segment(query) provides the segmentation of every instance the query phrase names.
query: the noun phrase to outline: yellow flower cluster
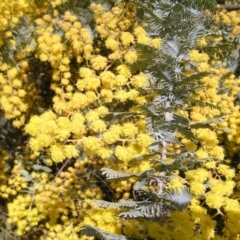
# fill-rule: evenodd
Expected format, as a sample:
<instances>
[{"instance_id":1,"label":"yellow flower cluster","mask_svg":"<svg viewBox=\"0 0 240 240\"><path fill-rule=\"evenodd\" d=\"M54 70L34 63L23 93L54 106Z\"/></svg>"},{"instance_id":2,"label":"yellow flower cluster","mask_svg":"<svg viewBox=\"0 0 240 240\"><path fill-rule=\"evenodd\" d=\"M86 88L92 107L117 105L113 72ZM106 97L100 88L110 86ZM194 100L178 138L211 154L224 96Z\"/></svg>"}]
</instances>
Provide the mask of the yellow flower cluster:
<instances>
[{"instance_id":1,"label":"yellow flower cluster","mask_svg":"<svg viewBox=\"0 0 240 240\"><path fill-rule=\"evenodd\" d=\"M158 49L162 43L161 39L150 39L142 27L136 26L133 33L128 32L128 27L132 24L129 20L130 12L125 13L120 7L114 7L106 13L101 5L91 4L95 15L96 30L102 40L98 43L98 48L93 47L93 34L90 29L84 28L73 13L67 12L60 16L55 11L53 16L44 15L36 20L38 36L36 40L36 58L43 62L50 63L52 68L51 87L54 91L53 104L53 109L45 112L38 116L31 116L29 123L25 126L25 130L31 137L29 146L32 151L33 160L43 153L49 155L44 161L46 165L51 166L70 159L74 162L74 168L61 172L51 183L49 178L39 175L34 170L31 174L32 178L40 184L33 184L35 191L32 207L37 209L39 217L36 221L46 222L45 226L49 239L64 239L71 232L73 240L77 237L78 224L72 217L88 215L84 218L84 224L88 224L89 211L89 202L82 199L103 199L103 192L94 185L91 189L86 183L85 171L106 166L133 172L142 172L151 168L151 163L147 161L142 164L137 164L130 169L122 162L126 163L132 158L148 152L148 147L153 141L152 137L146 133L145 120L141 116L134 121L126 119L117 121L107 120L114 112L115 106L129 102L142 103L146 101L138 90L148 84L147 76L143 73L133 74L128 66L138 60L138 56L134 48L135 44L147 44ZM129 199L132 181L110 184L114 191L114 197ZM108 226L106 230L111 230L105 221L113 222L112 231L116 233L116 224L112 212L108 213L109 217L100 217L99 212L92 215L92 219L99 218L95 224L100 227ZM18 219L22 218L29 219L21 214L13 220L11 212L10 217L13 223L19 225ZM107 55L99 50L103 45L111 51ZM55 30L57 25L63 31L62 36ZM97 182L90 173L90 181ZM69 63L76 60L75 68ZM112 65L117 58L121 62ZM76 198L79 206L74 203ZM83 160L75 160L79 158Z\"/></svg>"},{"instance_id":2,"label":"yellow flower cluster","mask_svg":"<svg viewBox=\"0 0 240 240\"><path fill-rule=\"evenodd\" d=\"M223 121L218 123L217 127L224 130L213 131L205 129L200 129L195 132L197 137L201 138L201 143L202 147L196 153L199 158L204 158L209 156L218 158L223 159L224 153L223 149L218 144L223 142L227 152L228 157L231 158L239 151L238 137L239 135L239 124L238 120L239 112L239 106L234 104L235 99L237 94L240 90L239 82L239 78L235 80L235 76L233 74L229 75L221 84L222 84L224 88L227 88L229 93L220 94L217 92L219 84L224 75L228 74L230 72L228 70L221 67L216 68L213 66L210 71L214 73L210 76L203 78L202 82L205 86L205 89L198 92L194 97L201 100L207 101L215 105L220 107L222 112L227 116ZM198 106L194 106L191 111L189 115L192 121L195 122L201 121L203 122L220 115L220 111L216 109L207 107L203 108ZM219 65L219 62L213 62L213 64ZM226 129L231 129L229 131ZM224 129L227 131L226 133Z\"/></svg>"},{"instance_id":3,"label":"yellow flower cluster","mask_svg":"<svg viewBox=\"0 0 240 240\"><path fill-rule=\"evenodd\" d=\"M0 180L1 184L0 189L0 196L3 198L7 198L9 193L8 192L14 193L12 192L10 188L7 193L7 191L6 191L8 188L7 184L8 180L8 176L9 177L7 173L9 169L8 170L7 163L10 159L8 152L1 147L0 148L0 153L1 157L0 166Z\"/></svg>"},{"instance_id":4,"label":"yellow flower cluster","mask_svg":"<svg viewBox=\"0 0 240 240\"><path fill-rule=\"evenodd\" d=\"M19 1L17 0L13 0L7 1L9 0L2 0L0 4L0 12L1 16L0 25L0 30L1 32L9 29L9 21L13 29L18 23L20 18L23 16L25 7L25 1L23 0ZM3 44L1 37L0 46Z\"/></svg>"},{"instance_id":5,"label":"yellow flower cluster","mask_svg":"<svg viewBox=\"0 0 240 240\"><path fill-rule=\"evenodd\" d=\"M205 199L204 203L211 209L216 209L216 213L214 217L221 215L225 212L229 215L234 211L239 211L240 207L239 203L236 199L232 199L232 195L234 190L235 184L233 178L235 174L233 170L229 168L229 166L220 163L217 167L213 165L214 171L207 167L207 162L205 165L206 168L199 168L195 170L191 170L186 172L186 178L189 182L190 188L193 195L193 198L189 207L190 212L195 222L196 223L200 224L201 232L205 235L205 239L209 239L214 237L215 233L214 229L216 225L216 221L213 220L206 214L207 210L199 200L199 199L204 197ZM229 232L230 227L225 227L226 232ZM234 236L235 232L230 236ZM235 227L231 226L233 229Z\"/></svg>"},{"instance_id":6,"label":"yellow flower cluster","mask_svg":"<svg viewBox=\"0 0 240 240\"><path fill-rule=\"evenodd\" d=\"M78 232L80 231L80 226L73 226L73 224L71 223L67 224L57 224L49 229L48 236L47 238L50 240L55 240L57 239L62 240L66 239L73 240L79 240ZM42 240L43 238L39 239Z\"/></svg>"},{"instance_id":7,"label":"yellow flower cluster","mask_svg":"<svg viewBox=\"0 0 240 240\"><path fill-rule=\"evenodd\" d=\"M195 210L195 214L199 216L198 220L194 221L192 217L185 211L181 212L177 211L173 212L170 217L170 221L157 221L143 219L131 220L125 220L123 229L123 233L130 237L135 237L143 239L143 238L150 237L153 239L164 240L178 239L180 240L193 239L197 239L201 240L206 239L219 239L215 237L215 233L216 221L211 219L205 212L201 212L201 209L194 205L193 209ZM195 231L196 228L199 231ZM104 226L101 227L104 228Z\"/></svg>"},{"instance_id":8,"label":"yellow flower cluster","mask_svg":"<svg viewBox=\"0 0 240 240\"><path fill-rule=\"evenodd\" d=\"M239 23L239 11L229 11L223 10L218 13L215 18L217 23L226 25L227 27L231 29L232 30L228 32L234 36L239 36L240 31L240 27L238 23Z\"/></svg>"},{"instance_id":9,"label":"yellow flower cluster","mask_svg":"<svg viewBox=\"0 0 240 240\"><path fill-rule=\"evenodd\" d=\"M118 210L110 209L106 209L98 208L94 207L96 208L92 208L89 212L88 215L84 216L84 221L83 219L84 224L92 225L93 226L97 226L102 230L112 233L119 234L121 234L121 229L122 225L121 221L122 221L118 216L118 214L121 212Z\"/></svg>"},{"instance_id":10,"label":"yellow flower cluster","mask_svg":"<svg viewBox=\"0 0 240 240\"><path fill-rule=\"evenodd\" d=\"M73 91L75 90L74 85L70 83L73 79L72 78L73 73L70 68L70 63L74 58L80 64L84 59L90 59L93 50L91 33L89 29L83 27L77 16L67 11L59 17L59 15L56 10L55 17L46 14L43 17L36 20L38 27L37 32L39 35L37 39L37 57L44 62L49 62L53 68L53 72L51 77L53 81L51 85L52 90L56 93L53 99L54 105L54 110L57 112L67 112L69 107L66 102L73 98L73 102L84 102L84 97L78 94L73 95ZM55 31L56 25L63 33L62 35ZM91 98L94 98L94 94L90 93Z\"/></svg>"},{"instance_id":11,"label":"yellow flower cluster","mask_svg":"<svg viewBox=\"0 0 240 240\"><path fill-rule=\"evenodd\" d=\"M141 26L135 26L133 34L126 30L133 24L130 20L133 16L133 12L129 10L124 10L118 7L113 7L111 12L104 12L103 6L99 4L92 4L91 6L95 14L96 29L101 38L105 40L105 44L106 48L112 51L108 56L109 59L112 60L120 59L125 60L126 63L131 64L138 60L138 55L134 47L135 44L151 45L154 48L159 48L162 44L161 38L151 39L146 32ZM120 21L117 20L119 17Z\"/></svg>"},{"instance_id":12,"label":"yellow flower cluster","mask_svg":"<svg viewBox=\"0 0 240 240\"><path fill-rule=\"evenodd\" d=\"M208 63L209 59L209 57L206 53L202 52L201 52L198 50L194 49L189 52L189 57L190 61L194 62L196 65L199 72L209 71L210 67Z\"/></svg>"},{"instance_id":13,"label":"yellow flower cluster","mask_svg":"<svg viewBox=\"0 0 240 240\"><path fill-rule=\"evenodd\" d=\"M24 90L23 85L26 84L26 76L27 75L23 74L24 69L20 69L15 67L11 67L10 65L2 64L0 70L1 70L0 77L0 104L1 108L4 112L6 118L9 119L14 119L13 125L16 127L19 127L24 124L25 118L24 114L25 114L28 108L28 106L25 102L26 91Z\"/></svg>"},{"instance_id":14,"label":"yellow flower cluster","mask_svg":"<svg viewBox=\"0 0 240 240\"><path fill-rule=\"evenodd\" d=\"M29 144L32 150L37 154L44 148L48 148L52 161L56 162L60 162L67 158L77 157L79 155L79 151L77 150L76 146L72 144L64 145L60 142L66 141L73 133L78 134L82 131L83 133L85 129L84 122L84 118L81 113L72 114L71 118L65 117L57 117L52 111L48 111L43 114L39 116L32 117L30 122L25 129L27 133L31 134L34 138L31 139Z\"/></svg>"},{"instance_id":15,"label":"yellow flower cluster","mask_svg":"<svg viewBox=\"0 0 240 240\"><path fill-rule=\"evenodd\" d=\"M80 220L88 213L89 203L90 205L89 199L102 199L102 191L94 185L90 186L89 180L96 180L92 177L86 181L86 174L87 166L89 166L89 159L76 161L73 167L68 167L67 170L60 172L58 176L53 179L50 179L50 175L45 172L37 172L33 171L30 175L32 179L32 183L29 188L33 189L32 194L19 194L13 201L8 204L9 210L9 223L17 225L18 229L17 235L22 235L29 231L33 227L38 225L40 221L45 221L45 226L41 226L46 229L49 239L64 239L69 233L72 239L78 239L79 235Z\"/></svg>"},{"instance_id":16,"label":"yellow flower cluster","mask_svg":"<svg viewBox=\"0 0 240 240\"><path fill-rule=\"evenodd\" d=\"M50 156L53 162L60 162L67 158L72 158L77 157L80 153L78 149L83 148L85 153L97 155L103 159L107 159L113 155L122 161L128 161L134 156L142 151L146 151L147 147L153 142L149 135L142 132L131 122L120 124L108 125L103 119L109 112L108 108L103 106L107 103L115 101L124 103L129 100L137 102L142 101L142 97L137 89L146 86L147 82L147 77L142 73L132 76L129 67L125 64L120 64L111 71L107 70L108 61L112 61L111 56L105 57L99 54L95 55L93 51L92 42L87 30L83 28L74 15L66 12L59 24L66 33L65 37L69 40L68 44L62 44L60 36L53 33L52 21L51 18L44 15L43 20L38 18L37 23L40 27L38 31L43 34L38 38L38 56L43 61L49 61L54 68L53 79L57 82L52 85L56 94L52 101L54 102L53 109L62 116L59 116L51 111L46 112L38 117L32 117L29 124L25 127L26 132L33 137L30 141L30 147L37 155L42 149L46 149ZM95 14L96 27L101 38L105 38L98 28L99 23L108 32L108 36L115 36L118 40L121 53L119 57L127 62L134 58L134 51L129 45L129 50L125 55L126 49L126 45L121 40L123 23L127 18L124 17L118 24L116 20L122 13L121 8L115 7L110 11L103 14L106 17L103 22L98 20L103 10L101 5L92 4L92 8ZM82 54L83 59L89 60L90 66L82 66L79 70L79 77L76 83L76 88L69 84L73 74L69 72L69 65L70 59L67 61L62 54L66 49L71 51L77 43L72 41L79 41L84 48L78 47L78 52L73 52L73 54ZM147 34L142 27L136 27L134 34L132 44L136 41L138 35L142 36ZM113 152L109 146L118 141L122 142L122 146L117 146ZM114 22L119 25L117 30L112 31L110 25ZM160 40L154 39L154 46L158 48L161 44ZM85 137L86 131L92 131L92 136ZM41 54L48 56L45 60L41 58ZM86 114L80 114L78 110L82 110ZM109 45L109 37L106 41ZM66 68L63 68L64 61ZM100 105L95 105L97 101ZM98 137L100 133L103 137ZM60 86L58 83L61 78Z\"/></svg>"},{"instance_id":17,"label":"yellow flower cluster","mask_svg":"<svg viewBox=\"0 0 240 240\"><path fill-rule=\"evenodd\" d=\"M22 235L26 232L31 230L31 228L37 226L38 222L41 218L41 215L36 208L31 208L31 205L33 201L33 199L30 194L26 194L24 195L19 195L15 198L13 202L8 204L9 217L10 216L11 216L8 220L9 223L16 223L18 227L17 234L17 235L21 236ZM28 208L30 207L31 209Z\"/></svg>"},{"instance_id":18,"label":"yellow flower cluster","mask_svg":"<svg viewBox=\"0 0 240 240\"><path fill-rule=\"evenodd\" d=\"M24 170L22 165L20 164L16 164L18 163L18 159L12 160L10 156L3 150L0 147L1 160L0 169L1 175L0 179L1 183L0 190L0 197L4 199L9 199L15 196L20 192L28 190L27 189L28 185L25 178L21 173L22 170ZM11 169L8 163L12 161L14 166Z\"/></svg>"},{"instance_id":19,"label":"yellow flower cluster","mask_svg":"<svg viewBox=\"0 0 240 240\"><path fill-rule=\"evenodd\" d=\"M28 60L33 48L28 45L22 45L22 39L16 36L17 33L13 29L18 26L19 21L22 21L23 13L26 7L25 1L3 1L0 5L1 19L11 26L9 29L4 29L5 24L3 22L0 26L4 28L1 31L1 36L0 45L5 45L1 47L0 70L0 107L4 112L7 119L13 120L13 127L20 128L24 123L29 109L33 103L33 98L36 98L35 85L31 80L32 74ZM24 41L30 41L29 38L30 31L26 30L26 35ZM2 41L4 38L4 44ZM30 97L31 101L28 101Z\"/></svg>"},{"instance_id":20,"label":"yellow flower cluster","mask_svg":"<svg viewBox=\"0 0 240 240\"><path fill-rule=\"evenodd\" d=\"M240 117L239 110L239 106L237 105L238 106L233 106L231 109L232 111L228 118L222 123L218 124L223 128L227 127L231 129L229 130L231 131L227 132L227 140L225 137L224 140L225 144L230 158L234 156L235 154L239 152L240 148L239 147L240 140L239 138L240 128L239 115ZM223 134L224 133L220 133L222 137L224 137ZM239 86L238 88L235 89L239 89Z\"/></svg>"},{"instance_id":21,"label":"yellow flower cluster","mask_svg":"<svg viewBox=\"0 0 240 240\"><path fill-rule=\"evenodd\" d=\"M224 234L226 237L226 239L238 239L239 237L239 228L240 226L239 222L240 212L239 208L237 208L233 210L228 212L226 215L226 224L223 230Z\"/></svg>"}]
</instances>

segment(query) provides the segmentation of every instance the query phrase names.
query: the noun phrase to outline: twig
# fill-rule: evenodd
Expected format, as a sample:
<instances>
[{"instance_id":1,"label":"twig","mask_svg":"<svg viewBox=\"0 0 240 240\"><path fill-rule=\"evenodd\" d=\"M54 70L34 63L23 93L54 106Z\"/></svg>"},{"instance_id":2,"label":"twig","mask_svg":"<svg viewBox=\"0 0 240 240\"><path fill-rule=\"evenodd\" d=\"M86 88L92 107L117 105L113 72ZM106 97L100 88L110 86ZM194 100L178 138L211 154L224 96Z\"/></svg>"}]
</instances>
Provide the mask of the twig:
<instances>
[{"instance_id":1,"label":"twig","mask_svg":"<svg viewBox=\"0 0 240 240\"><path fill-rule=\"evenodd\" d=\"M52 179L51 183L51 185L54 181L60 174L66 166L70 160L70 158L68 158L66 162L65 162L57 173L53 180Z\"/></svg>"},{"instance_id":2,"label":"twig","mask_svg":"<svg viewBox=\"0 0 240 240\"><path fill-rule=\"evenodd\" d=\"M9 217L7 213L3 212L0 212L0 214L7 218Z\"/></svg>"},{"instance_id":3,"label":"twig","mask_svg":"<svg viewBox=\"0 0 240 240\"><path fill-rule=\"evenodd\" d=\"M240 4L229 4L227 5L220 5L220 8L224 9L228 11L230 11L239 10L240 8Z\"/></svg>"},{"instance_id":4,"label":"twig","mask_svg":"<svg viewBox=\"0 0 240 240\"><path fill-rule=\"evenodd\" d=\"M219 215L224 216L224 215L219 208L218 210L217 208L217 212L213 217L212 215L212 219L213 219L217 216Z\"/></svg>"}]
</instances>

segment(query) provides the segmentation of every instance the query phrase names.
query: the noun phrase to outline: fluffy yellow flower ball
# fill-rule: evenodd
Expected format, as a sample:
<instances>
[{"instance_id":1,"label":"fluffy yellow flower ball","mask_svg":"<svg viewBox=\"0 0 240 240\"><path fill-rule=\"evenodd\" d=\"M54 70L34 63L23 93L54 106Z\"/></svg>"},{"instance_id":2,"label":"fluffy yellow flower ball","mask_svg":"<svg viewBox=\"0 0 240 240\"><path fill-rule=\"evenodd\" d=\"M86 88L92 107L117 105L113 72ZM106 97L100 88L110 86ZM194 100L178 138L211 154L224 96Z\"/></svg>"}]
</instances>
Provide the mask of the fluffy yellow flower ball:
<instances>
[{"instance_id":1,"label":"fluffy yellow flower ball","mask_svg":"<svg viewBox=\"0 0 240 240\"><path fill-rule=\"evenodd\" d=\"M94 56L93 59L92 57L90 61L92 66L94 70L103 70L107 65L107 58L103 57L104 56L96 55L98 56Z\"/></svg>"},{"instance_id":2,"label":"fluffy yellow flower ball","mask_svg":"<svg viewBox=\"0 0 240 240\"><path fill-rule=\"evenodd\" d=\"M133 50L129 51L124 55L124 59L127 60L125 61L131 64L137 61L138 58L137 51Z\"/></svg>"}]
</instances>

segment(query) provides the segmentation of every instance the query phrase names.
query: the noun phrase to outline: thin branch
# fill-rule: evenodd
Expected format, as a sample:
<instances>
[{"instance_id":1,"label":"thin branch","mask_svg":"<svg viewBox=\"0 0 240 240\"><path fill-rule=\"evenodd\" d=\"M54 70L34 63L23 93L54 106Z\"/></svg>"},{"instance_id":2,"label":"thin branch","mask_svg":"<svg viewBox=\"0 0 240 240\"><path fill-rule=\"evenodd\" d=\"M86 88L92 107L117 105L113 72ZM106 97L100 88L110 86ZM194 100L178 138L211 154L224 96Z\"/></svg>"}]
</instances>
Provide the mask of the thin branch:
<instances>
[{"instance_id":1,"label":"thin branch","mask_svg":"<svg viewBox=\"0 0 240 240\"><path fill-rule=\"evenodd\" d=\"M228 11L230 11L239 10L240 8L240 4L229 4L227 5L220 5L220 8L224 9Z\"/></svg>"},{"instance_id":2,"label":"thin branch","mask_svg":"<svg viewBox=\"0 0 240 240\"><path fill-rule=\"evenodd\" d=\"M65 163L64 163L60 169L57 173L53 180L51 181L50 185L53 184L54 181L60 174L64 169L69 162L70 160L70 158L68 158Z\"/></svg>"}]
</instances>

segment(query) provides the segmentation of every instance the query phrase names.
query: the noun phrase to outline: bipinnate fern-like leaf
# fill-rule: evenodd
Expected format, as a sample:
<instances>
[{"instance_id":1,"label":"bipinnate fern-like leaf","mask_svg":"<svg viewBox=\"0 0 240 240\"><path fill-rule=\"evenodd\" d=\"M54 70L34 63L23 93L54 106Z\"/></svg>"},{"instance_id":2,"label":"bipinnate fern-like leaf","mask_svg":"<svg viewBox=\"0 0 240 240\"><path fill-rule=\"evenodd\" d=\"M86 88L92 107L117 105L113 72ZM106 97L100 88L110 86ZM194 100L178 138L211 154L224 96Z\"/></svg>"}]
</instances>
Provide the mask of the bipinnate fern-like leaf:
<instances>
[{"instance_id":1,"label":"bipinnate fern-like leaf","mask_svg":"<svg viewBox=\"0 0 240 240\"><path fill-rule=\"evenodd\" d=\"M178 143L178 141L175 137L175 134L173 132L167 131L160 131L162 130L156 131L156 129L153 135L157 138L155 139L161 139L167 142L172 143Z\"/></svg>"},{"instance_id":2,"label":"bipinnate fern-like leaf","mask_svg":"<svg viewBox=\"0 0 240 240\"><path fill-rule=\"evenodd\" d=\"M106 180L118 180L123 181L121 180L126 180L133 177L140 178L146 178L154 176L155 171L154 169L150 169L142 172L143 173L137 174L133 174L120 171L118 171L108 168L105 167L101 169L102 174L106 176Z\"/></svg>"},{"instance_id":3,"label":"bipinnate fern-like leaf","mask_svg":"<svg viewBox=\"0 0 240 240\"><path fill-rule=\"evenodd\" d=\"M140 203L136 209L137 210L143 213L147 213L151 215L152 215L153 218L160 217L166 217L167 212L168 214L168 209L171 207L166 205L166 204L154 202L152 201L144 201Z\"/></svg>"},{"instance_id":4,"label":"bipinnate fern-like leaf","mask_svg":"<svg viewBox=\"0 0 240 240\"><path fill-rule=\"evenodd\" d=\"M84 225L81 230L80 232L82 235L93 236L95 239L100 240L134 240L131 238L129 238L122 235L120 235L109 233L105 231L99 229L99 228L88 225Z\"/></svg>"},{"instance_id":5,"label":"bipinnate fern-like leaf","mask_svg":"<svg viewBox=\"0 0 240 240\"><path fill-rule=\"evenodd\" d=\"M134 209L136 206L137 208L138 202L134 201L129 201L131 200L125 201L127 200L121 200L118 202L110 202L102 200L94 200L93 202L94 206L105 208L120 209L124 210L129 209Z\"/></svg>"},{"instance_id":6,"label":"bipinnate fern-like leaf","mask_svg":"<svg viewBox=\"0 0 240 240\"><path fill-rule=\"evenodd\" d=\"M146 4L144 4L140 1L136 2L136 1L133 2L132 0L133 5L137 6L136 5L140 8L139 9L143 10L142 13L146 15L147 14L151 17L152 21L154 18L154 23L158 23L158 26L161 26L163 22L163 19L154 12L153 9L149 8Z\"/></svg>"},{"instance_id":7,"label":"bipinnate fern-like leaf","mask_svg":"<svg viewBox=\"0 0 240 240\"><path fill-rule=\"evenodd\" d=\"M190 121L189 119L180 115L176 113L175 112L172 116L174 121L178 123L178 124L182 126L189 127Z\"/></svg>"},{"instance_id":8,"label":"bipinnate fern-like leaf","mask_svg":"<svg viewBox=\"0 0 240 240\"><path fill-rule=\"evenodd\" d=\"M153 214L157 211L156 210L160 205L156 203L154 203L151 201L144 201L140 203L136 209L141 212L143 212Z\"/></svg>"},{"instance_id":9,"label":"bipinnate fern-like leaf","mask_svg":"<svg viewBox=\"0 0 240 240\"><path fill-rule=\"evenodd\" d=\"M184 3L185 5L194 9L204 10L208 9L207 10L213 13L215 13L217 9L216 2L215 0L193 0L195 1L191 0L184 0Z\"/></svg>"},{"instance_id":10,"label":"bipinnate fern-like leaf","mask_svg":"<svg viewBox=\"0 0 240 240\"><path fill-rule=\"evenodd\" d=\"M191 106L197 106L204 107L208 107L213 109L217 109L217 110L221 111L221 108L218 106L208 102L204 102L200 100L191 98L192 97L189 97L186 102Z\"/></svg>"},{"instance_id":11,"label":"bipinnate fern-like leaf","mask_svg":"<svg viewBox=\"0 0 240 240\"><path fill-rule=\"evenodd\" d=\"M145 201L135 202L138 204L134 205L136 206L132 205L132 210L127 212L123 212L119 214L119 217L128 218L140 218L138 217L145 218L149 218L154 219L152 218L166 217L166 215L168 212L167 208L170 206L166 207L163 203L146 200Z\"/></svg>"},{"instance_id":12,"label":"bipinnate fern-like leaf","mask_svg":"<svg viewBox=\"0 0 240 240\"><path fill-rule=\"evenodd\" d=\"M119 214L119 217L128 218L153 218L153 215L149 213L137 211L130 211L128 212L123 212Z\"/></svg>"},{"instance_id":13,"label":"bipinnate fern-like leaf","mask_svg":"<svg viewBox=\"0 0 240 240\"><path fill-rule=\"evenodd\" d=\"M101 169L102 174L106 176L107 180L115 180L113 179L121 180L125 180L130 178L136 176L136 174L132 174L120 171L118 171L108 168L105 167Z\"/></svg>"},{"instance_id":14,"label":"bipinnate fern-like leaf","mask_svg":"<svg viewBox=\"0 0 240 240\"><path fill-rule=\"evenodd\" d=\"M136 181L133 186L133 191L139 191L144 190L147 185L148 187L149 181L148 179L141 179L137 181Z\"/></svg>"},{"instance_id":15,"label":"bipinnate fern-like leaf","mask_svg":"<svg viewBox=\"0 0 240 240\"><path fill-rule=\"evenodd\" d=\"M200 80L205 77L209 75L209 72L203 72L199 73L193 74L191 76L187 77L182 77L181 81L178 81L174 82L174 87L176 88L180 88L185 89L187 85L188 86L191 86L193 84L197 84L199 80Z\"/></svg>"},{"instance_id":16,"label":"bipinnate fern-like leaf","mask_svg":"<svg viewBox=\"0 0 240 240\"><path fill-rule=\"evenodd\" d=\"M160 151L156 151L152 150L155 149L159 150L159 144L161 143L157 142L156 144L156 148L151 148L151 145L150 147L150 151L151 149L153 153L139 156L132 159L128 162L129 165L137 163L141 161L152 160L153 162L155 158L155 160L159 158L157 157L162 154L161 153Z\"/></svg>"},{"instance_id":17,"label":"bipinnate fern-like leaf","mask_svg":"<svg viewBox=\"0 0 240 240\"><path fill-rule=\"evenodd\" d=\"M93 205L98 207L114 209L123 210L128 210L128 212L123 212L119 214L120 217L129 218L134 218L141 217L150 218L163 216L166 213L163 204L155 202L149 201L140 201L120 200L119 202L115 203L109 202L102 200L93 200Z\"/></svg>"},{"instance_id":18,"label":"bipinnate fern-like leaf","mask_svg":"<svg viewBox=\"0 0 240 240\"><path fill-rule=\"evenodd\" d=\"M224 119L226 116L219 115L221 116L217 117L216 117L212 119L202 122L193 123L191 124L191 128L197 129L198 128L212 128L210 124L217 123L224 121Z\"/></svg>"},{"instance_id":19,"label":"bipinnate fern-like leaf","mask_svg":"<svg viewBox=\"0 0 240 240\"><path fill-rule=\"evenodd\" d=\"M33 180L28 171L26 170L22 170L24 169L20 170L20 174L24 177L26 182L28 182L33 181Z\"/></svg>"},{"instance_id":20,"label":"bipinnate fern-like leaf","mask_svg":"<svg viewBox=\"0 0 240 240\"><path fill-rule=\"evenodd\" d=\"M51 168L47 167L48 166L43 166L39 164L34 164L32 167L33 169L37 171L41 170L45 172L50 173L52 171Z\"/></svg>"},{"instance_id":21,"label":"bipinnate fern-like leaf","mask_svg":"<svg viewBox=\"0 0 240 240\"><path fill-rule=\"evenodd\" d=\"M180 50L180 42L176 36L173 40L170 40L165 43L162 48L163 53L167 55L170 55L172 57L177 58Z\"/></svg>"},{"instance_id":22,"label":"bipinnate fern-like leaf","mask_svg":"<svg viewBox=\"0 0 240 240\"><path fill-rule=\"evenodd\" d=\"M187 207L190 202L192 198L192 197L189 190L190 189L185 186L183 186L181 190L176 189L172 192L168 192L166 195L166 199L173 203L176 208L180 211L181 211Z\"/></svg>"},{"instance_id":23,"label":"bipinnate fern-like leaf","mask_svg":"<svg viewBox=\"0 0 240 240\"><path fill-rule=\"evenodd\" d=\"M226 56L226 53L229 53L231 49L231 45L229 43L223 42L218 42L220 43L216 43L211 46L208 45L203 48L204 53L205 52L210 56L215 56L219 58L220 59L224 57L222 56Z\"/></svg>"},{"instance_id":24,"label":"bipinnate fern-like leaf","mask_svg":"<svg viewBox=\"0 0 240 240\"><path fill-rule=\"evenodd\" d=\"M177 154L173 154L175 155L174 157L175 161L180 161L180 162L184 160L184 159L188 159L195 160L195 156L193 152L188 152L188 151L183 153Z\"/></svg>"},{"instance_id":25,"label":"bipinnate fern-like leaf","mask_svg":"<svg viewBox=\"0 0 240 240\"><path fill-rule=\"evenodd\" d=\"M187 40L187 44L188 43L190 48L193 48L196 44L197 41L196 40L203 36L204 36L205 32L205 27L203 23L201 22L197 22L193 27L189 33Z\"/></svg>"}]
</instances>

